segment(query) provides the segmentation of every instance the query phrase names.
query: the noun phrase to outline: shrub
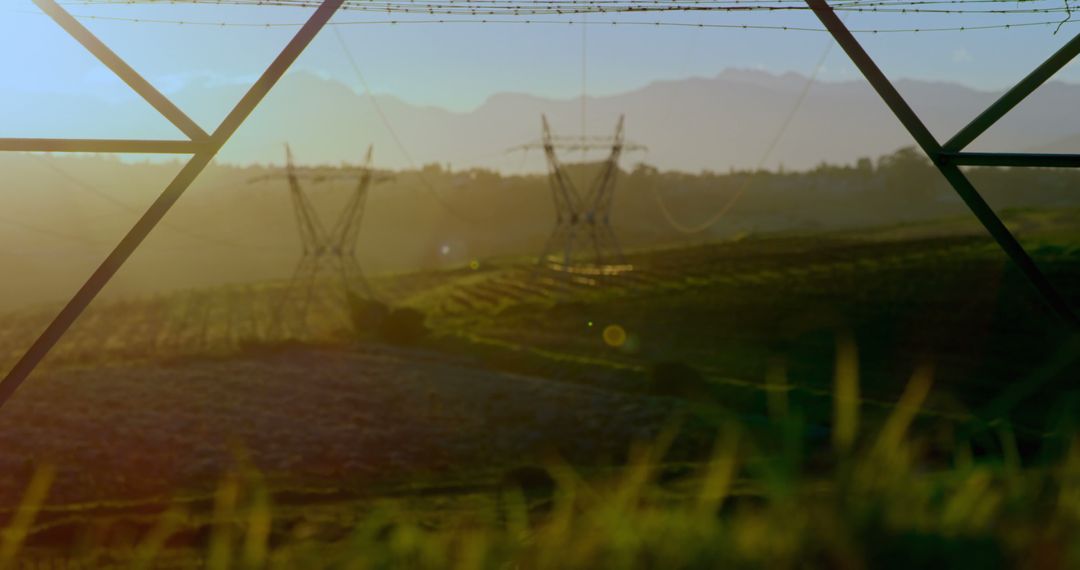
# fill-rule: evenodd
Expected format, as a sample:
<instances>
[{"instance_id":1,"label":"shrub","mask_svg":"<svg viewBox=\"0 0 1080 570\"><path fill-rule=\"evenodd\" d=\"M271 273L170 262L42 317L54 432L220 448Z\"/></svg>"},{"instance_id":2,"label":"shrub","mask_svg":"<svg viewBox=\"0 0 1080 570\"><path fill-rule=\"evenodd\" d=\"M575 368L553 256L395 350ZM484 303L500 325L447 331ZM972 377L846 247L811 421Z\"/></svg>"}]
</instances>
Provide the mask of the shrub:
<instances>
[{"instance_id":1,"label":"shrub","mask_svg":"<svg viewBox=\"0 0 1080 570\"><path fill-rule=\"evenodd\" d=\"M392 310L381 323L380 330L381 339L394 344L407 345L415 344L427 336L428 330L425 324L425 315L416 309L408 308L398 308Z\"/></svg>"},{"instance_id":2,"label":"shrub","mask_svg":"<svg viewBox=\"0 0 1080 570\"><path fill-rule=\"evenodd\" d=\"M391 311L386 304L376 300L363 298L349 291L348 298L350 313L350 317L355 333L362 337L374 336L376 332L381 330L383 323Z\"/></svg>"}]
</instances>

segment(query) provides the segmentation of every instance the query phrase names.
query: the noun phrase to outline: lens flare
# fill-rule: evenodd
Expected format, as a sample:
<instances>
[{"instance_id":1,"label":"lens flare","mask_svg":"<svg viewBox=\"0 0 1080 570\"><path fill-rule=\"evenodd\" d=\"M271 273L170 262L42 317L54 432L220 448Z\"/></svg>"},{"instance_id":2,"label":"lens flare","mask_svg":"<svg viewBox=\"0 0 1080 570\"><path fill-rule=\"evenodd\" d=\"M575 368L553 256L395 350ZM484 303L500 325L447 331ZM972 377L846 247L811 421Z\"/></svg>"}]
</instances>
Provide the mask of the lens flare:
<instances>
[{"instance_id":1,"label":"lens flare","mask_svg":"<svg viewBox=\"0 0 1080 570\"><path fill-rule=\"evenodd\" d=\"M609 346L618 348L622 346L626 343L628 336L624 328L616 324L606 326L602 334L604 342Z\"/></svg>"}]
</instances>

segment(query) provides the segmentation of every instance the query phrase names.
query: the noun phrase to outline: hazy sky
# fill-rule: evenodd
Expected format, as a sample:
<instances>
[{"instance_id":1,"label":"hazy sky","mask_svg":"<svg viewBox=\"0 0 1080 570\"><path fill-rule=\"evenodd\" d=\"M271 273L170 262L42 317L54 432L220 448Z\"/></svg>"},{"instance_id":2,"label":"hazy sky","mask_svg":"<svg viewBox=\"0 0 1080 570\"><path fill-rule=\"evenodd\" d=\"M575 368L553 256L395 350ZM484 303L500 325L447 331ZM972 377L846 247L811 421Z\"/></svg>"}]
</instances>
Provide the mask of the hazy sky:
<instances>
[{"instance_id":1,"label":"hazy sky","mask_svg":"<svg viewBox=\"0 0 1080 570\"><path fill-rule=\"evenodd\" d=\"M582 26L561 24L385 24L338 25L374 92L392 94L408 101L460 110L473 109L493 93L511 91L554 97L577 97L582 91ZM730 66L809 74L830 39L823 33L629 26L593 25L585 27L586 81L589 94L601 95L630 90L655 80L714 75ZM84 20L87 25L164 91L175 90L193 81L249 81L258 74L297 28L242 28ZM1054 36L1052 27L942 33L859 35L890 76L955 81L980 88L999 89L1013 82L1079 31L1080 26L1069 24ZM112 98L129 96L123 86L26 0L2 0L0 8L0 86L6 93L77 92ZM285 7L231 7L207 5L140 5L88 6L75 4L68 7L75 14L151 19L177 19L202 22L300 23L311 10ZM810 13L772 14L661 14L615 17L621 21L804 25L818 26ZM334 34L329 30L316 40L296 66L341 80L360 89ZM846 18L852 28L972 25L1001 22L1002 16L933 16L852 14ZM853 79L856 74L840 50L833 50L820 77L825 80ZM342 11L336 22L385 21L386 15ZM1060 79L1080 83L1080 64L1075 63L1058 75ZM1039 14L1010 17L1011 23L1047 20L1055 16ZM540 17L548 21L581 21L578 17ZM612 16L592 15L589 19L610 21ZM1060 2L1036 3L1057 7Z\"/></svg>"}]
</instances>

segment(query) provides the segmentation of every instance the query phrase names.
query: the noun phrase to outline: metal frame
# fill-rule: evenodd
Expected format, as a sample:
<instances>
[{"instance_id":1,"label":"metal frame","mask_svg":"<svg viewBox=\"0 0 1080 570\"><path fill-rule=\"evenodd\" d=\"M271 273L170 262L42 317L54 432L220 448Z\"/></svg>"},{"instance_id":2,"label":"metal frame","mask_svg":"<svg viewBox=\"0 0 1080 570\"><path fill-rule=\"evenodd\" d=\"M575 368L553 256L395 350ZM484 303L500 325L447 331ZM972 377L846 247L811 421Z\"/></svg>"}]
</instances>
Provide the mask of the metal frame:
<instances>
[{"instance_id":1,"label":"metal frame","mask_svg":"<svg viewBox=\"0 0 1080 570\"><path fill-rule=\"evenodd\" d=\"M341 6L344 0L324 0L302 27L216 129L207 133L66 11L54 0L33 0L38 7L188 137L182 140L127 140L93 139L0 138L0 151L39 152L160 153L193 155L183 168L40 335L0 383L0 408L5 404L214 157ZM943 145L939 143L893 86L825 0L805 1L962 199L1053 310L1073 328L1080 328L1080 320L960 169L961 165L1080 167L1080 155L992 153L963 152L964 148L1080 53L1080 35L1074 38Z\"/></svg>"},{"instance_id":2,"label":"metal frame","mask_svg":"<svg viewBox=\"0 0 1080 570\"><path fill-rule=\"evenodd\" d=\"M208 134L72 16L54 0L33 0L36 5L183 133L188 140L13 139L0 139L0 151L47 152L154 153L192 154L191 158L171 182L34 342L0 383L0 408L5 404L180 197L206 167L340 7L344 0L324 0L217 128Z\"/></svg>"},{"instance_id":3,"label":"metal frame","mask_svg":"<svg viewBox=\"0 0 1080 570\"><path fill-rule=\"evenodd\" d=\"M1080 168L1080 154L1042 154L963 152L965 148L1080 53L1080 33L979 115L943 145L939 143L825 0L805 0L807 4L879 95L982 224L1054 312L1073 329L1080 329L1080 320L1068 303L1046 277L959 167L964 165Z\"/></svg>"}]
</instances>

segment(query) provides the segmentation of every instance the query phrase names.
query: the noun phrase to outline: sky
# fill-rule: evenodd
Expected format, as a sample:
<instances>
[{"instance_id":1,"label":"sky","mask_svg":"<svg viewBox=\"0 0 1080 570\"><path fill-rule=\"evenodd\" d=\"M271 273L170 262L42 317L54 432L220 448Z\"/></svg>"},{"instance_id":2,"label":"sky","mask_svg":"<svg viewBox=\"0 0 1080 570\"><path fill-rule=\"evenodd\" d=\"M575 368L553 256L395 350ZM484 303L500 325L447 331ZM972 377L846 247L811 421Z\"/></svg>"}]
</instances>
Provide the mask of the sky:
<instances>
[{"instance_id":1,"label":"sky","mask_svg":"<svg viewBox=\"0 0 1080 570\"><path fill-rule=\"evenodd\" d=\"M462 111L473 109L496 92L518 92L560 98L621 93L658 80L715 75L730 67L810 74L831 41L826 33L660 27L643 25L577 24L583 17L542 17L558 24L385 24L384 14L341 12L334 20L373 92L394 95L408 102ZM69 10L160 89L168 93L195 83L251 82L298 28L247 28L86 19L87 16L239 23L302 23L311 9L288 7L246 7L203 5L83 5L71 1ZM940 33L859 34L860 39L890 77L959 82L980 89L999 90L1012 84L1080 30L1070 22L1055 35L1053 26ZM0 87L6 94L77 93L111 99L134 97L124 86L27 0L2 0L0 10ZM819 26L810 13L789 14L652 14L614 17L623 22L666 22ZM361 91L359 80L348 64L333 29L319 36L294 67L339 80ZM998 23L1003 16L852 14L844 17L851 28L926 27ZM857 73L840 50L831 50L819 76L822 81L855 80ZM1080 83L1080 63L1075 62L1057 75L1060 80ZM1052 20L1056 15L1036 14L1009 17L1011 22ZM585 19L610 21L614 16L591 15ZM1061 2L1035 2L1053 7Z\"/></svg>"}]
</instances>

